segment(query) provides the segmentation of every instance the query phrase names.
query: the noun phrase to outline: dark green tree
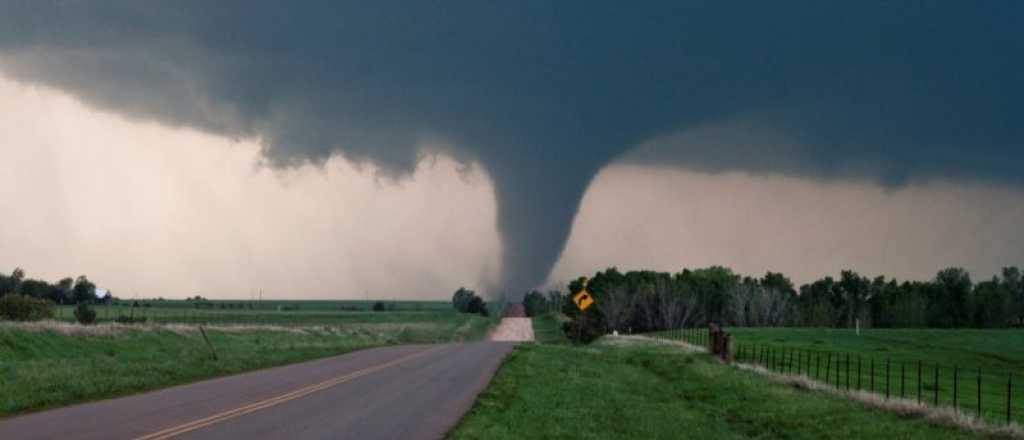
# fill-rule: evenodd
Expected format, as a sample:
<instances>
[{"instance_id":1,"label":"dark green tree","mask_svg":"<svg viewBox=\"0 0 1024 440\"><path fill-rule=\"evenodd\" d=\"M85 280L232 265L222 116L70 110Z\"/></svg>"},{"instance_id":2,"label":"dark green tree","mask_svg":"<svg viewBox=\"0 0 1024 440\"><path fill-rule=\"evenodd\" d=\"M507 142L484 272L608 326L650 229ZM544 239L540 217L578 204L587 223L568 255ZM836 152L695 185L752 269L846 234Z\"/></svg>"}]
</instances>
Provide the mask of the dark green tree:
<instances>
[{"instance_id":1,"label":"dark green tree","mask_svg":"<svg viewBox=\"0 0 1024 440\"><path fill-rule=\"evenodd\" d=\"M78 304L95 302L96 298L95 291L96 293L96 285L87 279L86 275L82 275L77 278L72 289L72 299L74 303Z\"/></svg>"},{"instance_id":2,"label":"dark green tree","mask_svg":"<svg viewBox=\"0 0 1024 440\"><path fill-rule=\"evenodd\" d=\"M865 277L861 276L853 271L845 270L841 272L840 280L835 287L839 290L838 298L842 300L840 308L845 316L845 326L848 328L853 328L856 321L862 318L870 291L870 281Z\"/></svg>"},{"instance_id":3,"label":"dark green tree","mask_svg":"<svg viewBox=\"0 0 1024 440\"><path fill-rule=\"evenodd\" d=\"M20 267L13 270L11 275L7 276L0 275L0 295L20 293L20 286L23 279L24 279L25 273Z\"/></svg>"},{"instance_id":4,"label":"dark green tree","mask_svg":"<svg viewBox=\"0 0 1024 440\"><path fill-rule=\"evenodd\" d=\"M973 285L968 272L961 268L948 268L941 271L936 275L932 297L930 324L937 327L946 327L959 328L969 326L971 322L972 310L971 294Z\"/></svg>"},{"instance_id":5,"label":"dark green tree","mask_svg":"<svg viewBox=\"0 0 1024 440\"><path fill-rule=\"evenodd\" d=\"M462 313L469 313L471 299L477 296L472 290L465 289L464 287L459 287L454 293L452 299L453 308Z\"/></svg>"},{"instance_id":6,"label":"dark green tree","mask_svg":"<svg viewBox=\"0 0 1024 440\"><path fill-rule=\"evenodd\" d=\"M1024 326L1024 280L1020 269L1016 267L1008 267L1003 269L1002 274L1002 282L1011 297L1011 315L1014 325L1019 326Z\"/></svg>"},{"instance_id":7,"label":"dark green tree","mask_svg":"<svg viewBox=\"0 0 1024 440\"><path fill-rule=\"evenodd\" d=\"M545 295L538 291L532 291L524 295L522 302L523 306L527 315L531 317L542 315L550 310L548 299Z\"/></svg>"},{"instance_id":8,"label":"dark green tree","mask_svg":"<svg viewBox=\"0 0 1024 440\"><path fill-rule=\"evenodd\" d=\"M973 326L977 328L1003 328L1013 321L1012 298L1011 293L1005 284L995 277L991 280L979 283L974 289L973 300Z\"/></svg>"}]
</instances>

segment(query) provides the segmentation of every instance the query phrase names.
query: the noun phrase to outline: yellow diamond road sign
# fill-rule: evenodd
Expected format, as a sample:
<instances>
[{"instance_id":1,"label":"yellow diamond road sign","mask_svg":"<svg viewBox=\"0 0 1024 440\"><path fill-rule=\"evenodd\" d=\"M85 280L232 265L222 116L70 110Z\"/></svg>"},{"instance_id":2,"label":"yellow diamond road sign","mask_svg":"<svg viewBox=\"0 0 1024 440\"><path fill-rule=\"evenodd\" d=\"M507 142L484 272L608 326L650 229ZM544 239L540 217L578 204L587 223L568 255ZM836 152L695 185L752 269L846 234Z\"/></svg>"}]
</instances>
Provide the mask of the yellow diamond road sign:
<instances>
[{"instance_id":1,"label":"yellow diamond road sign","mask_svg":"<svg viewBox=\"0 0 1024 440\"><path fill-rule=\"evenodd\" d=\"M586 290L582 290L573 296L572 300L577 306L581 311L584 311L593 304L594 301L591 295Z\"/></svg>"}]
</instances>

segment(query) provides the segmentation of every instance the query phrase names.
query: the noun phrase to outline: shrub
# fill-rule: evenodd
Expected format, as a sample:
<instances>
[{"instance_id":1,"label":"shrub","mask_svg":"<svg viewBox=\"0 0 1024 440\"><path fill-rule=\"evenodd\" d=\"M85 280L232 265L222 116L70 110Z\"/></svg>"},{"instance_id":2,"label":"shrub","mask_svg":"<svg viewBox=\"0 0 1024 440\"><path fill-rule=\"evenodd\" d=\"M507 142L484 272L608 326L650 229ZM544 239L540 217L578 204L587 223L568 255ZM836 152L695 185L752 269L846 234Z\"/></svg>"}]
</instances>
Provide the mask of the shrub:
<instances>
[{"instance_id":1,"label":"shrub","mask_svg":"<svg viewBox=\"0 0 1024 440\"><path fill-rule=\"evenodd\" d=\"M385 304L381 301L377 301L373 304L372 309L374 311L385 311L387 308Z\"/></svg>"},{"instance_id":2,"label":"shrub","mask_svg":"<svg viewBox=\"0 0 1024 440\"><path fill-rule=\"evenodd\" d=\"M589 323L584 323L581 329L581 323L576 320L564 322L562 325L562 330L565 336L576 343L588 344L603 335L603 333L600 328L594 325L589 325Z\"/></svg>"},{"instance_id":3,"label":"shrub","mask_svg":"<svg viewBox=\"0 0 1024 440\"><path fill-rule=\"evenodd\" d=\"M474 291L463 288L460 287L453 295L452 303L454 308L461 313L468 313L479 314L483 316L488 316L488 312L486 303L483 299L476 295Z\"/></svg>"},{"instance_id":4,"label":"shrub","mask_svg":"<svg viewBox=\"0 0 1024 440\"><path fill-rule=\"evenodd\" d=\"M54 317L53 303L45 299L34 298L27 296L11 294L0 297L0 319L19 321L34 321Z\"/></svg>"},{"instance_id":5,"label":"shrub","mask_svg":"<svg viewBox=\"0 0 1024 440\"><path fill-rule=\"evenodd\" d=\"M469 313L470 302L476 295L474 291L461 287L453 294L452 303L454 308L461 313Z\"/></svg>"},{"instance_id":6,"label":"shrub","mask_svg":"<svg viewBox=\"0 0 1024 440\"><path fill-rule=\"evenodd\" d=\"M75 309L74 314L77 320L80 324L87 325L95 323L96 319L96 312L88 304L83 302L78 305Z\"/></svg>"},{"instance_id":7,"label":"shrub","mask_svg":"<svg viewBox=\"0 0 1024 440\"><path fill-rule=\"evenodd\" d=\"M489 316L489 313L486 302L479 297L474 295L470 302L468 313L474 313L479 314L485 317Z\"/></svg>"}]
</instances>

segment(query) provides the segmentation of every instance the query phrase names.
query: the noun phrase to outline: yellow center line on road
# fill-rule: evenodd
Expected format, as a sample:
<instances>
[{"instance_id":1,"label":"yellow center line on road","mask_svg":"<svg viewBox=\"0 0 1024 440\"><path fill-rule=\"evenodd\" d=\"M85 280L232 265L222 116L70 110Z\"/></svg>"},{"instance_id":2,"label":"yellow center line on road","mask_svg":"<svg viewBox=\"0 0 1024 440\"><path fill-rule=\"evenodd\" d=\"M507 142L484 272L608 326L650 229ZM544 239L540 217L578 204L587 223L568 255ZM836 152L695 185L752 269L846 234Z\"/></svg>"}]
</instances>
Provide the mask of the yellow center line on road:
<instances>
[{"instance_id":1,"label":"yellow center line on road","mask_svg":"<svg viewBox=\"0 0 1024 440\"><path fill-rule=\"evenodd\" d=\"M319 391L327 389L386 368L393 366L411 359L443 348L439 346L430 348L378 365L353 372L293 391L244 406L163 430L136 438L135 440L159 440L166 439L257 411L300 398Z\"/></svg>"}]
</instances>

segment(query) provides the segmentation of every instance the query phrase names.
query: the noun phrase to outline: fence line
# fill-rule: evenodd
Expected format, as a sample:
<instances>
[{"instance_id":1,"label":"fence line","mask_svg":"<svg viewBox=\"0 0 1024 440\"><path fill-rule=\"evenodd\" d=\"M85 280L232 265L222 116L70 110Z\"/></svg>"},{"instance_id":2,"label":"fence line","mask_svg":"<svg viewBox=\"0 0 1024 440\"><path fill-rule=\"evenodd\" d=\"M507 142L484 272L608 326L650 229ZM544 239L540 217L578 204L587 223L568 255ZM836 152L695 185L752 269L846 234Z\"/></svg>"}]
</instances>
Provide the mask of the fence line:
<instances>
[{"instance_id":1,"label":"fence line","mask_svg":"<svg viewBox=\"0 0 1024 440\"><path fill-rule=\"evenodd\" d=\"M856 391L882 395L888 400L896 397L935 407L948 406L959 412L992 421L1005 423L1022 422L1024 399L1015 395L1013 371L1001 373L978 370L962 370L960 365L944 366L938 363L930 365L921 360L911 361L899 361L896 366L890 357L885 357L882 369L876 369L876 357L858 354L853 358L850 352L802 349L794 347L777 347L764 343L737 343L731 348L735 361L758 365L777 373L801 375L847 391ZM709 339L708 330L703 328L683 328L678 330L654 333L654 337L679 340L694 345L707 347ZM867 365L867 381L862 373ZM908 396L908 385L913 395Z\"/></svg>"}]
</instances>

